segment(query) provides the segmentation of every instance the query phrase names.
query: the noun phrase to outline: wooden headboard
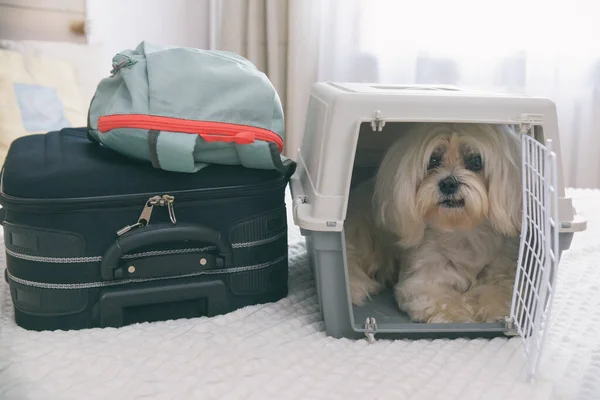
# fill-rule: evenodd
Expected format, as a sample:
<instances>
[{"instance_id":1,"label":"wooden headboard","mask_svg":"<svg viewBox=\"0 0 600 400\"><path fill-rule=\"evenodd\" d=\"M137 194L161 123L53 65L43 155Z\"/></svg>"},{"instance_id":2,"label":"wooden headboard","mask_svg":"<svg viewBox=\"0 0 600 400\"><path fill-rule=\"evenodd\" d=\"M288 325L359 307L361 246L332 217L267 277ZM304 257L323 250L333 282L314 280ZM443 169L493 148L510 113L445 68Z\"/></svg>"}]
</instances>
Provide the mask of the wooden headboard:
<instances>
[{"instance_id":1,"label":"wooden headboard","mask_svg":"<svg viewBox=\"0 0 600 400\"><path fill-rule=\"evenodd\" d=\"M21 40L41 40L86 43L85 27L86 13L86 0L0 0L0 39Z\"/></svg>"}]
</instances>

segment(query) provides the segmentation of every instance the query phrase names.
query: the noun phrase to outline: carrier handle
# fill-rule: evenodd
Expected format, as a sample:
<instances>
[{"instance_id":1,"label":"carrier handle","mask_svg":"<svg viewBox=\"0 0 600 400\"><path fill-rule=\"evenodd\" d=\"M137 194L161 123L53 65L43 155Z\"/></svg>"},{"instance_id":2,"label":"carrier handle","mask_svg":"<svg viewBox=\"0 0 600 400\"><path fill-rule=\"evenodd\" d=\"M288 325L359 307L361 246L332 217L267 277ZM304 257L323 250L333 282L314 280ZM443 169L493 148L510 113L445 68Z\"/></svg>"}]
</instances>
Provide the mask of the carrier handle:
<instances>
[{"instance_id":1,"label":"carrier handle","mask_svg":"<svg viewBox=\"0 0 600 400\"><path fill-rule=\"evenodd\" d=\"M166 223L164 224L154 224L135 230L131 231L126 234L119 237L104 253L101 264L101 276L104 281L118 279L115 276L115 271L119 266L119 262L123 256L145 246L150 246L183 241L207 242L217 247L218 257L222 259L222 268L231 268L233 260L233 252L232 247L228 240L219 231L203 226L194 224L182 223L172 224Z\"/></svg>"}]
</instances>

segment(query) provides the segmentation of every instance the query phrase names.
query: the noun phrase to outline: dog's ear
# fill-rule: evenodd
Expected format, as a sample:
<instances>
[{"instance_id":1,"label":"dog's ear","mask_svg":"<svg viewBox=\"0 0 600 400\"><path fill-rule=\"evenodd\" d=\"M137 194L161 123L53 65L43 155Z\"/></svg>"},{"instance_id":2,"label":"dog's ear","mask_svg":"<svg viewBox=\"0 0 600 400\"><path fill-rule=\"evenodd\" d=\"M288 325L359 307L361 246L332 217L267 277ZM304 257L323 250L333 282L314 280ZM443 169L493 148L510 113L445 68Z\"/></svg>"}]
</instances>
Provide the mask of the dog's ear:
<instances>
[{"instance_id":1,"label":"dog's ear","mask_svg":"<svg viewBox=\"0 0 600 400\"><path fill-rule=\"evenodd\" d=\"M499 232L505 235L512 236L518 235L521 230L522 218L522 197L521 156L520 141L518 135L509 128L497 127L496 132L497 138L491 142L495 148L487 148L487 155L487 170L489 186L488 194L489 198L489 220L493 227Z\"/></svg>"},{"instance_id":2,"label":"dog's ear","mask_svg":"<svg viewBox=\"0 0 600 400\"><path fill-rule=\"evenodd\" d=\"M396 142L389 150L384 157L376 177L375 192L373 200L374 213L376 217L376 223L380 228L389 232L398 238L398 244L405 248L414 247L422 242L425 229L425 224L417 210L416 197L420 160L414 160L415 156L411 154L403 154L404 143Z\"/></svg>"}]
</instances>

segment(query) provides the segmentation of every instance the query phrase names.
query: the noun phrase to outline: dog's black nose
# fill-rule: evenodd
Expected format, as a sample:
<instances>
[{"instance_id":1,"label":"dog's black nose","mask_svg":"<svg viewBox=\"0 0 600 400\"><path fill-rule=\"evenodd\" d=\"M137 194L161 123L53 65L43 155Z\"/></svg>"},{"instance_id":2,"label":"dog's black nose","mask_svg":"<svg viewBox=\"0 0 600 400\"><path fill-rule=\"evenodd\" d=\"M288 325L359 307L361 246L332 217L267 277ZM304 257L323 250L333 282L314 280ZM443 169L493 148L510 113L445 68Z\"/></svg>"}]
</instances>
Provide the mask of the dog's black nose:
<instances>
[{"instance_id":1,"label":"dog's black nose","mask_svg":"<svg viewBox=\"0 0 600 400\"><path fill-rule=\"evenodd\" d=\"M457 179L451 176L450 176L443 179L438 183L440 191L445 195L449 195L454 194L457 190L460 184Z\"/></svg>"}]
</instances>

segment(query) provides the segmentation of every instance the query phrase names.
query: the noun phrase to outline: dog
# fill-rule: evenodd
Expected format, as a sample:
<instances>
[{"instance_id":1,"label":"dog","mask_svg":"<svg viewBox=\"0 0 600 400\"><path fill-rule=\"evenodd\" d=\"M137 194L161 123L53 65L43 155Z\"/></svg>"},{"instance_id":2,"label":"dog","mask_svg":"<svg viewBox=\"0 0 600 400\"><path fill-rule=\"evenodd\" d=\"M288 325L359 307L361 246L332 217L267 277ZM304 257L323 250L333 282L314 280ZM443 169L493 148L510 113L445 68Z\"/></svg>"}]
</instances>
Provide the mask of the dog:
<instances>
[{"instance_id":1,"label":"dog","mask_svg":"<svg viewBox=\"0 0 600 400\"><path fill-rule=\"evenodd\" d=\"M499 322L509 315L517 266L522 218L521 151L519 135L507 125L435 123L416 124L390 146L373 177L361 183L350 192L344 231L347 255L350 297L353 304L359 306L386 287L393 288L397 304L414 322L445 323Z\"/></svg>"}]
</instances>

